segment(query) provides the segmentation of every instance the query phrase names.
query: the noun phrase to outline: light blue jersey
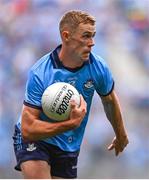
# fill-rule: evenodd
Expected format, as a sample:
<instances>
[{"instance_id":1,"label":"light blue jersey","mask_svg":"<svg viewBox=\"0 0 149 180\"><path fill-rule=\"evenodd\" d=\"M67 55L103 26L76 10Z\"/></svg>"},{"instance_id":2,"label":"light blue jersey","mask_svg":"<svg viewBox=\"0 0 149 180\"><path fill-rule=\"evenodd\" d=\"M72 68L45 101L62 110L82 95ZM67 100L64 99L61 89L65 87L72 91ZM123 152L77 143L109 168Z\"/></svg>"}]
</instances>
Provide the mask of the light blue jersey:
<instances>
[{"instance_id":1,"label":"light blue jersey","mask_svg":"<svg viewBox=\"0 0 149 180\"><path fill-rule=\"evenodd\" d=\"M38 61L35 64L31 69L29 75L26 87L25 97L24 104L31 107L36 108L42 109L41 104L41 98L44 91L48 86L56 82L65 82L69 83L75 87L78 91L84 98L87 103L87 111L86 115L84 119L79 127L73 130L67 131L59 135L49 138L43 140L49 143L58 146L61 150L72 152L80 149L80 147L88 119L90 109L93 95L95 90L99 95L104 96L110 94L114 86L114 82L111 73L108 68L104 60L95 54L91 53L88 61L83 64L82 67L72 69L64 67L58 57L58 53L60 50L61 46L58 46L54 51L44 56ZM40 115L41 120L45 121L54 122L48 118L42 111ZM20 118L17 124L19 128L21 122Z\"/></svg>"}]
</instances>

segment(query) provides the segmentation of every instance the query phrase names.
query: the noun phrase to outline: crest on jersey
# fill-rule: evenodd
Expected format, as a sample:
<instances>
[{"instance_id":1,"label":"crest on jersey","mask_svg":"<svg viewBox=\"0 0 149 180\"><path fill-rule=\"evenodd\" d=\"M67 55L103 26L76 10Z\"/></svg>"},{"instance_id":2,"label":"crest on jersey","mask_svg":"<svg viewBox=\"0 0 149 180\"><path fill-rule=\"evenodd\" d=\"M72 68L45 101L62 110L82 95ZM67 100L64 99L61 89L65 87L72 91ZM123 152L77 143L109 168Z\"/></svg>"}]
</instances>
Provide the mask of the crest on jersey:
<instances>
[{"instance_id":1,"label":"crest on jersey","mask_svg":"<svg viewBox=\"0 0 149 180\"><path fill-rule=\"evenodd\" d=\"M88 89L92 88L94 86L93 81L94 80L89 79L91 80L87 80L84 84L84 87Z\"/></svg>"},{"instance_id":2,"label":"crest on jersey","mask_svg":"<svg viewBox=\"0 0 149 180\"><path fill-rule=\"evenodd\" d=\"M36 150L36 147L34 143L29 143L27 149L26 150L31 152L32 151Z\"/></svg>"}]
</instances>

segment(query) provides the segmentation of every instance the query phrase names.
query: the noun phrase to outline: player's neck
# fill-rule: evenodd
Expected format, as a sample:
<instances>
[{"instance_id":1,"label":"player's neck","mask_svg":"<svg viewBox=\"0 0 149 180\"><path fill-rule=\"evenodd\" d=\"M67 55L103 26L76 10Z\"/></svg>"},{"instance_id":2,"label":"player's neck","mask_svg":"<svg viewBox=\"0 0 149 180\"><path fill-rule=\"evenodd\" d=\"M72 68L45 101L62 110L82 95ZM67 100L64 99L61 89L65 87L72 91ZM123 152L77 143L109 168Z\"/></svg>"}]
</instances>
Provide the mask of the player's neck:
<instances>
[{"instance_id":1,"label":"player's neck","mask_svg":"<svg viewBox=\"0 0 149 180\"><path fill-rule=\"evenodd\" d=\"M65 67L72 68L81 67L83 63L82 61L75 57L73 57L72 53L69 52L66 48L62 46L62 47L58 55L60 60Z\"/></svg>"}]
</instances>

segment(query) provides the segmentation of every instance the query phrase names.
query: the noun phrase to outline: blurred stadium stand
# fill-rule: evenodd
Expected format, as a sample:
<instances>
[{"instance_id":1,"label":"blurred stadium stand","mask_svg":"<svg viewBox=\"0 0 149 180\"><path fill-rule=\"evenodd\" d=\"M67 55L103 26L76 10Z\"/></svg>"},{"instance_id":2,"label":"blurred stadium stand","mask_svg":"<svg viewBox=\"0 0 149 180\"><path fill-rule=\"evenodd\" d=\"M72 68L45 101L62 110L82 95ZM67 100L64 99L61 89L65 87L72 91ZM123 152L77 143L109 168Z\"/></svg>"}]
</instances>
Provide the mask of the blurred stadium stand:
<instances>
[{"instance_id":1,"label":"blurred stadium stand","mask_svg":"<svg viewBox=\"0 0 149 180\"><path fill-rule=\"evenodd\" d=\"M97 33L95 39L96 44L93 51L105 58L113 73L116 84L115 88L120 98L122 108L126 126L129 136L130 142L125 152L118 157L114 157L114 152L108 152L106 148L111 141L114 135L113 131L108 121L105 116L99 97L95 94L90 115L90 119L86 130L79 160L79 178L103 178L110 179L115 178L138 179L149 178L149 0L98 0L94 1L90 0L0 0L0 137L1 141L0 156L0 179L22 178L21 174L13 169L15 164L15 160L12 143L13 127L19 115L24 97L25 82L26 82L28 70L37 59L57 46L60 42L60 38L58 28L58 22L63 13L71 9L78 9L88 11L96 17L97 23Z\"/></svg>"}]
</instances>

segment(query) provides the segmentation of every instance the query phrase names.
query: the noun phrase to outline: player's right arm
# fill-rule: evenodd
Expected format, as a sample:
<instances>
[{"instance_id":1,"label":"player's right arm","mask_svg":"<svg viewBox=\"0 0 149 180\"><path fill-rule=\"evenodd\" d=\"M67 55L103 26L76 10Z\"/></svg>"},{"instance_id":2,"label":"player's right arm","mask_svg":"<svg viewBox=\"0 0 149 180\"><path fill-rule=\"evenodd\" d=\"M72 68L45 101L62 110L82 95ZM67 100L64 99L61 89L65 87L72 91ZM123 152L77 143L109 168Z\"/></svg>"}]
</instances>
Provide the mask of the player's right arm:
<instances>
[{"instance_id":1,"label":"player's right arm","mask_svg":"<svg viewBox=\"0 0 149 180\"><path fill-rule=\"evenodd\" d=\"M64 121L53 123L42 121L39 118L39 116L41 112L41 110L33 108L30 107L25 105L23 106L22 115L21 131L22 133L23 139L28 140L35 141L33 140L38 140L51 137L69 130L79 127L86 113L86 103L81 95L81 102L79 107L77 107L73 102L72 104L72 108L70 116L70 119L66 121Z\"/></svg>"}]
</instances>

